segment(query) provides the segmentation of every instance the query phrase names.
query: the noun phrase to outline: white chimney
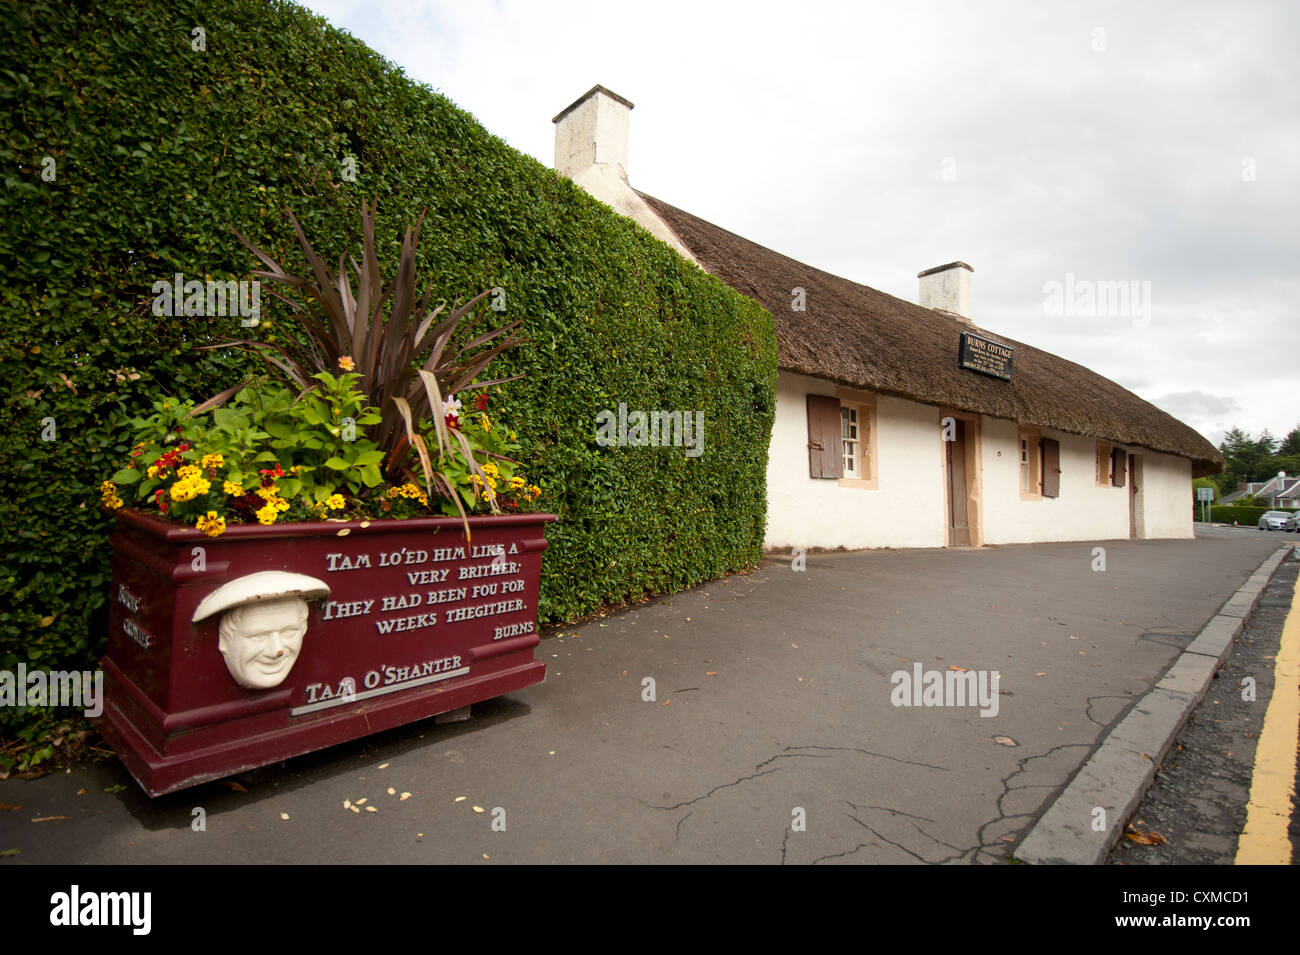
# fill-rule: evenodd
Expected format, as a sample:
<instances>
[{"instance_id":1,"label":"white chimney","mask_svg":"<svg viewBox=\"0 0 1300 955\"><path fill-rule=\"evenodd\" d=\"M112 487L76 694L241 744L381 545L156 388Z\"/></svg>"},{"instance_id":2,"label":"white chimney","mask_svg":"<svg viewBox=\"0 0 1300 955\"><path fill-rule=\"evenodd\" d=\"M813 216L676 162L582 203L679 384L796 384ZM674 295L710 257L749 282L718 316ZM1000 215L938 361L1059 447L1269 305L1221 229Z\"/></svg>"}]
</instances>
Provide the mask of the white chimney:
<instances>
[{"instance_id":1,"label":"white chimney","mask_svg":"<svg viewBox=\"0 0 1300 955\"><path fill-rule=\"evenodd\" d=\"M552 119L552 120L556 127L555 148L555 169L593 197L633 220L695 264L701 264L667 224L628 183L628 136L633 103L598 84Z\"/></svg>"},{"instance_id":2,"label":"white chimney","mask_svg":"<svg viewBox=\"0 0 1300 955\"><path fill-rule=\"evenodd\" d=\"M920 282L918 302L920 306L952 313L973 326L972 291L972 281L973 267L963 262L957 261L918 272Z\"/></svg>"},{"instance_id":3,"label":"white chimney","mask_svg":"<svg viewBox=\"0 0 1300 955\"><path fill-rule=\"evenodd\" d=\"M629 119L633 103L600 85L597 85L552 119L556 126L555 151L555 170L571 180L593 165L605 166L627 182Z\"/></svg>"}]
</instances>

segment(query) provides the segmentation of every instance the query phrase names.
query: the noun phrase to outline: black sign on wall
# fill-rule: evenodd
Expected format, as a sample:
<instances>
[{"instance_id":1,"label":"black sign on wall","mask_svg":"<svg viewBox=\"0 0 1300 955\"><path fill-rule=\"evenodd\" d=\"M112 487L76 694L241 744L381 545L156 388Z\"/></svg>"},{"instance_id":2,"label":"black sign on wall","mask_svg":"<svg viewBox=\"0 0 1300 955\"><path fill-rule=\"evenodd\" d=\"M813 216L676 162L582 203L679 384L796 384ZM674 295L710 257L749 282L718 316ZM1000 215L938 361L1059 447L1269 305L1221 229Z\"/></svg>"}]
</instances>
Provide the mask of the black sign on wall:
<instances>
[{"instance_id":1,"label":"black sign on wall","mask_svg":"<svg viewBox=\"0 0 1300 955\"><path fill-rule=\"evenodd\" d=\"M1013 358L1013 347L989 340L968 332L961 332L960 365L964 368L995 377L1010 381L1012 376Z\"/></svg>"}]
</instances>

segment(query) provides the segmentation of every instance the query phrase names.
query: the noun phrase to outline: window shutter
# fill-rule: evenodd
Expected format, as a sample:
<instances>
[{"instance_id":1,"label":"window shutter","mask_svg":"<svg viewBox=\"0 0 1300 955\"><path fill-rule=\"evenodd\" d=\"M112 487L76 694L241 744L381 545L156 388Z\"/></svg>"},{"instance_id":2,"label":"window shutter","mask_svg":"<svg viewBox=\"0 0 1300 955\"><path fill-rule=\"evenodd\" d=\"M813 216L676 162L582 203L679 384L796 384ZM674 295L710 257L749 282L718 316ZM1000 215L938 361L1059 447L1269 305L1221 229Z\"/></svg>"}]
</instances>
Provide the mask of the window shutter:
<instances>
[{"instance_id":1,"label":"window shutter","mask_svg":"<svg viewBox=\"0 0 1300 955\"><path fill-rule=\"evenodd\" d=\"M809 394L807 398L808 424L808 438L810 477L833 479L843 477L843 452L839 398Z\"/></svg>"},{"instance_id":2,"label":"window shutter","mask_svg":"<svg viewBox=\"0 0 1300 955\"><path fill-rule=\"evenodd\" d=\"M1112 453L1112 464L1113 486L1118 487L1124 487L1126 476L1126 460L1127 454L1125 450L1121 448L1116 448Z\"/></svg>"},{"instance_id":3,"label":"window shutter","mask_svg":"<svg viewBox=\"0 0 1300 955\"><path fill-rule=\"evenodd\" d=\"M1044 497L1059 498L1060 476L1060 445L1056 439L1044 438L1042 442L1042 464L1043 472L1042 493Z\"/></svg>"}]
</instances>

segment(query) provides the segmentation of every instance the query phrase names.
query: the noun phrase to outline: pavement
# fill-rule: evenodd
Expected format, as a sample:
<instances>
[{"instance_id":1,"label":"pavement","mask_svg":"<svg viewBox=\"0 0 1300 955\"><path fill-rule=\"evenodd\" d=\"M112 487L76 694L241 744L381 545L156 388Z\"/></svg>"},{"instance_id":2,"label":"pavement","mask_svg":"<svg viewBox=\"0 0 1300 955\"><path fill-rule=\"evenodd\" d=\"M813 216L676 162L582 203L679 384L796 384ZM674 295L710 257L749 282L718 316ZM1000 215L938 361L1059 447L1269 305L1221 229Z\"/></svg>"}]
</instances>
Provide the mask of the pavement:
<instances>
[{"instance_id":1,"label":"pavement","mask_svg":"<svg viewBox=\"0 0 1300 955\"><path fill-rule=\"evenodd\" d=\"M150 801L114 759L41 778L0 781L0 831L0 864L269 863L981 863L1073 861L1077 820L1052 815L1084 768L1094 777L1114 740L1147 747L1142 732L1178 722L1154 703L1191 698L1229 624L1219 619L1243 607L1237 592L1293 536L1197 524L1198 540L1081 542L960 549L811 554L799 571L788 557L767 559L753 574L734 576L546 636L537 653L549 666L546 683L475 707L473 720L460 723L423 722ZM957 678L991 687L1000 691L982 701L953 698ZM919 663L923 685L948 679L943 693L902 692ZM1125 769L1097 785L1131 784L1137 776ZM1115 788L1113 826L1126 797Z\"/></svg>"}]
</instances>

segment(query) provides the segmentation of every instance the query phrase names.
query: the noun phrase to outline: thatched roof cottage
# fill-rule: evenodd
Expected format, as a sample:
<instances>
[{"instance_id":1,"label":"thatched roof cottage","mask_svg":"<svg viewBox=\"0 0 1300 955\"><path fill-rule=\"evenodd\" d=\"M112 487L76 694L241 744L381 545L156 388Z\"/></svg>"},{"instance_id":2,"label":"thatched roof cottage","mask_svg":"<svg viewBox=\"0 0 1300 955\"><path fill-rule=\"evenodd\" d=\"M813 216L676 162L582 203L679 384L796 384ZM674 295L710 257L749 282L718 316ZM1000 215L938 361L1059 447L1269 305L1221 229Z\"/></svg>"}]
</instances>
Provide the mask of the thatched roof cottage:
<instances>
[{"instance_id":1,"label":"thatched roof cottage","mask_svg":"<svg viewBox=\"0 0 1300 955\"><path fill-rule=\"evenodd\" d=\"M1205 438L1175 418L1087 368L976 326L971 313L972 267L959 261L921 272L918 305L785 257L630 187L627 177L627 135L631 102L598 85L556 117L556 169L600 200L631 218L731 287L763 304L774 316L779 355L778 397L768 463L768 547L849 547L957 546L1036 541L1192 537L1192 478L1222 470L1223 458Z\"/></svg>"}]
</instances>

